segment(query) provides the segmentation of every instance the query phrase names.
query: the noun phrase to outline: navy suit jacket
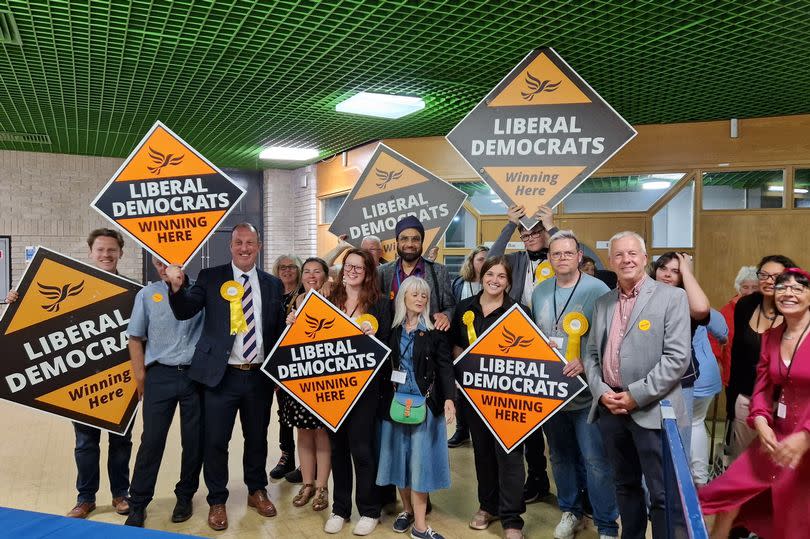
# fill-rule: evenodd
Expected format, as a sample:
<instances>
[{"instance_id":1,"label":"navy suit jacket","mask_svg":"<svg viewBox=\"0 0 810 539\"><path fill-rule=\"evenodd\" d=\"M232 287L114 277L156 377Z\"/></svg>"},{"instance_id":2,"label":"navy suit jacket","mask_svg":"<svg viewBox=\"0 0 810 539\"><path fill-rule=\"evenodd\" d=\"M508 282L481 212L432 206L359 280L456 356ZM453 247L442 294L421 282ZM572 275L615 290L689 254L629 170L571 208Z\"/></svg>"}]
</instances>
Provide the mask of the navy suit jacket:
<instances>
[{"instance_id":1,"label":"navy suit jacket","mask_svg":"<svg viewBox=\"0 0 810 539\"><path fill-rule=\"evenodd\" d=\"M227 264L202 270L193 286L185 286L175 293L169 293L169 303L175 316L179 321L191 318L204 309L205 315L203 330L196 347L188 373L190 378L208 387L214 387L219 384L225 372L234 341L237 336L230 335L230 316L229 303L220 295L220 289L223 283L234 279L232 264ZM282 301L283 285L279 279L257 269L260 287L262 310L262 334L264 351L269 353L285 328L285 315Z\"/></svg>"}]
</instances>

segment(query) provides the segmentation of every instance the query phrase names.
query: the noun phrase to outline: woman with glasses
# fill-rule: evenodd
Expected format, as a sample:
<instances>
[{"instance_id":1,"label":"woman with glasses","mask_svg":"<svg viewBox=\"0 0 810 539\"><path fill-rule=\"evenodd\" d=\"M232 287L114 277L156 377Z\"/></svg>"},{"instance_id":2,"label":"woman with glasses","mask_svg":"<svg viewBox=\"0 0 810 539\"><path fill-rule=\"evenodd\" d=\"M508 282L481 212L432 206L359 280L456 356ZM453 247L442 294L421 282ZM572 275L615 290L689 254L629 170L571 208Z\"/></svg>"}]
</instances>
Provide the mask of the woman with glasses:
<instances>
[{"instance_id":1,"label":"woman with glasses","mask_svg":"<svg viewBox=\"0 0 810 539\"><path fill-rule=\"evenodd\" d=\"M711 535L713 539L726 539L733 525L744 526L763 538L798 539L807 537L807 520L810 513L810 458L807 453L810 448L810 338L810 274L801 269L790 267L770 281L768 288L773 290L773 304L783 322L764 332L747 421L758 437L724 473L699 491L703 513L716 515ZM761 265L760 271L770 272L766 267L770 261Z\"/></svg>"},{"instance_id":2,"label":"woman with glasses","mask_svg":"<svg viewBox=\"0 0 810 539\"><path fill-rule=\"evenodd\" d=\"M300 283L301 273L300 269L302 264L298 256L290 254L285 254L279 256L275 261L272 268L272 274L281 280L284 287L284 293L283 300L286 311L289 312L297 295L301 293Z\"/></svg>"},{"instance_id":3,"label":"woman with glasses","mask_svg":"<svg viewBox=\"0 0 810 539\"><path fill-rule=\"evenodd\" d=\"M354 535L368 535L373 531L379 520L381 509L381 496L375 483L377 472L377 456L374 445L377 438L377 419L380 402L380 378L379 375L367 388L337 432L331 435L331 459L334 490L332 512L323 529L328 533L338 533L350 518L352 507L351 497L353 484L352 473L354 469L356 491L355 500L360 518L353 531ZM367 314L376 318L378 330L366 320L359 325L365 334L374 335L383 342L387 340L391 325L389 300L380 293L375 262L368 250L350 249L345 257L338 279L327 299L353 320Z\"/></svg>"},{"instance_id":4,"label":"woman with glasses","mask_svg":"<svg viewBox=\"0 0 810 539\"><path fill-rule=\"evenodd\" d=\"M770 255L764 257L757 266L757 276L759 283L759 291L742 298L737 303L734 314L734 337L732 342L730 375L726 393L727 418L733 421L730 449L732 459L736 458L756 438L756 432L747 425L746 420L749 414L750 397L753 392L757 365L760 357L761 337L764 332L782 325L784 320L775 305L774 292L774 280L787 268L796 267L791 259L782 255Z\"/></svg>"}]
</instances>

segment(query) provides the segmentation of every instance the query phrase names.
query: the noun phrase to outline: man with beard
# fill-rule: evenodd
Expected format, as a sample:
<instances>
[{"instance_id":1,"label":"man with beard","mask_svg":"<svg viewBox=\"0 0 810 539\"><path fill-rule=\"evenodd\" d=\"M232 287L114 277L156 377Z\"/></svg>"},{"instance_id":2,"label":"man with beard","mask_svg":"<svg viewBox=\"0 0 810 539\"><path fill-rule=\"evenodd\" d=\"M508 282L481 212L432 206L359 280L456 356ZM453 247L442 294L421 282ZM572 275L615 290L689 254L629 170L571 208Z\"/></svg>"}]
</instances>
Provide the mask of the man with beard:
<instances>
[{"instance_id":1,"label":"man with beard","mask_svg":"<svg viewBox=\"0 0 810 539\"><path fill-rule=\"evenodd\" d=\"M378 269L381 290L388 295L392 302L402 282L410 276L417 276L425 279L431 288L430 311L436 329L446 332L449 328L456 302L451 288L449 275L445 266L422 257L423 250L424 228L421 222L414 216L407 216L398 222L395 228L398 260L381 265Z\"/></svg>"}]
</instances>

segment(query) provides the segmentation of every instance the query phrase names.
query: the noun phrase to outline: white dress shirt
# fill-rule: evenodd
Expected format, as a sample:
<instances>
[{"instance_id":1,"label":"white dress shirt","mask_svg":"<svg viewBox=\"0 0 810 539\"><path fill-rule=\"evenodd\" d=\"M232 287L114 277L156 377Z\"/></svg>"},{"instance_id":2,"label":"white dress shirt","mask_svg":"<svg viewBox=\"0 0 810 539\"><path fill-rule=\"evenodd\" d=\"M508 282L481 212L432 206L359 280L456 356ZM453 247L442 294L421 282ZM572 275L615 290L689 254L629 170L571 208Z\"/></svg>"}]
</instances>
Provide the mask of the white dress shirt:
<instances>
[{"instance_id":1,"label":"white dress shirt","mask_svg":"<svg viewBox=\"0 0 810 539\"><path fill-rule=\"evenodd\" d=\"M262 301L260 287L257 270L255 266L248 272L244 272L238 268L232 263L234 279L238 283L243 284L243 275L247 273L252 290L254 318L254 322L256 331L256 339L257 355L254 363L262 363L265 359L262 334ZM246 363L243 354L243 343L244 333L239 333L235 337L228 364L239 365Z\"/></svg>"}]
</instances>

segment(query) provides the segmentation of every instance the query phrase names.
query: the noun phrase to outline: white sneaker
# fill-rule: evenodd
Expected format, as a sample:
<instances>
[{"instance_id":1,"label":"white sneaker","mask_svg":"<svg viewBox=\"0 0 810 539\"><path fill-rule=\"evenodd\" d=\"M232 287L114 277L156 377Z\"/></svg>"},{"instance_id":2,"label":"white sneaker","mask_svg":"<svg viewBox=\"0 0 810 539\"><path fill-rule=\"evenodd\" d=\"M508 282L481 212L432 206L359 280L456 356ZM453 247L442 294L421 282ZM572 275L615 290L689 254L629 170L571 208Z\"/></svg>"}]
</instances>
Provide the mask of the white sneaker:
<instances>
[{"instance_id":1,"label":"white sneaker","mask_svg":"<svg viewBox=\"0 0 810 539\"><path fill-rule=\"evenodd\" d=\"M355 526L353 532L354 535L361 536L365 536L370 534L374 530L380 520L378 519L363 516L359 520Z\"/></svg>"},{"instance_id":2,"label":"white sneaker","mask_svg":"<svg viewBox=\"0 0 810 539\"><path fill-rule=\"evenodd\" d=\"M346 520L344 518L333 513L331 513L329 517L324 526L324 532L331 534L335 534L340 532L345 524Z\"/></svg>"},{"instance_id":3,"label":"white sneaker","mask_svg":"<svg viewBox=\"0 0 810 539\"><path fill-rule=\"evenodd\" d=\"M603 534L599 534L599 539L618 539L618 536L612 536Z\"/></svg>"},{"instance_id":4,"label":"white sneaker","mask_svg":"<svg viewBox=\"0 0 810 539\"><path fill-rule=\"evenodd\" d=\"M584 517L577 518L572 512L564 512L560 522L556 527L554 533L554 539L573 539L577 532L585 528L585 522Z\"/></svg>"}]
</instances>

